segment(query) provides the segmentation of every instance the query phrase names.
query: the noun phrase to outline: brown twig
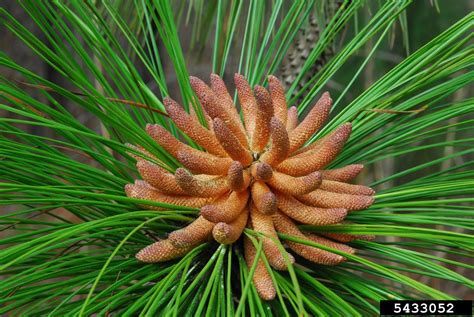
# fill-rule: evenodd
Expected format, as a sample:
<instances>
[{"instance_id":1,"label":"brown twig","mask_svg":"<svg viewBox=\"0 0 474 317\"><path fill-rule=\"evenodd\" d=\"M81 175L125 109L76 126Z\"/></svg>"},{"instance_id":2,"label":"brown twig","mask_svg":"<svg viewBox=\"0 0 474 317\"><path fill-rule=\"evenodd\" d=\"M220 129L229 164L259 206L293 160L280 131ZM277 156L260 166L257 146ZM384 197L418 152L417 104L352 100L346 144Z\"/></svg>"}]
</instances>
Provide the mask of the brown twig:
<instances>
[{"instance_id":1,"label":"brown twig","mask_svg":"<svg viewBox=\"0 0 474 317\"><path fill-rule=\"evenodd\" d=\"M166 113L160 110L151 107L145 104L139 102L123 99L110 97L106 97L104 98L112 102L115 102L136 107L146 109L160 114L164 116L168 117L170 116ZM57 91L52 88L48 86L42 85L38 85L20 81L16 81L22 85L38 89L41 89L50 92L54 92L58 93L58 91ZM99 97L91 96L80 92L68 91L71 93L78 96L91 97L96 99Z\"/></svg>"}]
</instances>

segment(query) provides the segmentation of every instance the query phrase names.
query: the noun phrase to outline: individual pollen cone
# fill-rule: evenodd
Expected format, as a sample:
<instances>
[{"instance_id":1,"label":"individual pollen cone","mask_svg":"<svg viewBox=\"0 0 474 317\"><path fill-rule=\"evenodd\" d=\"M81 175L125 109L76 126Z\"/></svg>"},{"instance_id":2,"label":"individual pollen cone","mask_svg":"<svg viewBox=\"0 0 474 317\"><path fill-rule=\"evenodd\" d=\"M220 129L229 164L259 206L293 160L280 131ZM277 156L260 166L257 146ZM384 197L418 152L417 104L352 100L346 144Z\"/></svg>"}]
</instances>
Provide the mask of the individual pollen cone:
<instances>
[{"instance_id":1,"label":"individual pollen cone","mask_svg":"<svg viewBox=\"0 0 474 317\"><path fill-rule=\"evenodd\" d=\"M269 90L273 103L275 116L285 127L287 120L287 104L285 96L285 92L283 87L280 81L274 76L271 74L268 78Z\"/></svg>"},{"instance_id":2,"label":"individual pollen cone","mask_svg":"<svg viewBox=\"0 0 474 317\"><path fill-rule=\"evenodd\" d=\"M366 186L347 184L364 169L360 164L349 165L329 170L323 170L336 158L351 134L352 126L348 122L321 138L312 141L313 134L321 128L328 116L332 102L328 93L324 93L309 114L299 124L297 107L288 108L281 82L273 76L268 77L268 91L262 86L251 87L243 76L236 74L234 78L238 98L243 114L244 125L224 81L218 76L212 73L209 86L199 79L191 77L190 82L202 107L209 128L202 127L195 113L186 113L181 106L168 97L164 101L169 116L179 129L201 148L194 148L159 125L147 125L146 131L159 145L182 165L175 170L139 146L130 146L144 155L132 155L137 161L137 168L143 180L125 186L126 195L133 198L200 209L198 217L186 226L170 233L168 238L150 245L137 254L137 259L144 262L159 262L182 256L198 245L211 239L223 244L230 244L237 241L246 227L253 228L256 238L262 242L264 256L272 269L286 270L296 259L281 246L278 233L318 243L321 248L314 247L286 240L286 245L300 256L319 264L335 265L346 260L344 256L320 249L325 247L352 254L355 250L341 243L359 239L372 239L371 235L356 235L333 232L320 232L316 235L301 232L296 225L304 224L319 226L343 223L348 211L367 208L373 203L374 190ZM255 259L256 251L250 240L244 237L244 254L249 268L257 261L253 282L260 297L268 301L275 297L276 291L263 259ZM145 204L145 208L160 210L166 209Z\"/></svg>"},{"instance_id":3,"label":"individual pollen cone","mask_svg":"<svg viewBox=\"0 0 474 317\"><path fill-rule=\"evenodd\" d=\"M288 132L289 133L293 131L298 125L298 111L296 107L294 106L293 106L288 109L287 118L286 128Z\"/></svg>"},{"instance_id":4,"label":"individual pollen cone","mask_svg":"<svg viewBox=\"0 0 474 317\"><path fill-rule=\"evenodd\" d=\"M250 169L252 177L256 180L266 181L270 180L273 174L273 170L271 166L269 164L262 162L264 163L254 163L251 167Z\"/></svg>"},{"instance_id":5,"label":"individual pollen cone","mask_svg":"<svg viewBox=\"0 0 474 317\"><path fill-rule=\"evenodd\" d=\"M242 191L247 189L250 183L250 176L248 171L244 170L242 165L239 161L234 161L230 166L227 173L228 183L231 190L238 192Z\"/></svg>"},{"instance_id":6,"label":"individual pollen cone","mask_svg":"<svg viewBox=\"0 0 474 317\"><path fill-rule=\"evenodd\" d=\"M244 229L247 222L249 211L248 213L248 208L244 208L240 214L236 219L229 223L221 222L217 223L213 228L212 233L213 236L216 241L222 244L231 244L238 240Z\"/></svg>"},{"instance_id":7,"label":"individual pollen cone","mask_svg":"<svg viewBox=\"0 0 474 317\"><path fill-rule=\"evenodd\" d=\"M252 199L255 205L260 212L267 215L275 213L277 209L277 199L274 193L273 194L265 183L260 181L257 181L252 184L251 191Z\"/></svg>"},{"instance_id":8,"label":"individual pollen cone","mask_svg":"<svg viewBox=\"0 0 474 317\"><path fill-rule=\"evenodd\" d=\"M264 149L268 142L270 135L270 121L274 114L273 109L272 101L269 93L264 87L260 86L256 86L254 89L255 96L257 101L257 106L255 114L255 125L254 132L251 144L252 151L256 152L260 152Z\"/></svg>"},{"instance_id":9,"label":"individual pollen cone","mask_svg":"<svg viewBox=\"0 0 474 317\"><path fill-rule=\"evenodd\" d=\"M264 235L262 238L264 252L270 265L276 269L281 270L286 270L288 266L287 262L294 263L294 257L290 254L286 252L287 260L278 246L276 241L279 241L278 236L276 232L274 227L272 218L270 215L266 215L259 212L256 207L252 205L250 210L251 214L251 221L253 229L258 232Z\"/></svg>"},{"instance_id":10,"label":"individual pollen cone","mask_svg":"<svg viewBox=\"0 0 474 317\"><path fill-rule=\"evenodd\" d=\"M214 119L217 117L223 120L227 124L229 128L239 140L243 146L247 147L248 145L247 137L243 129L241 122L236 120L230 111L226 107L226 106L219 102L219 98L204 82L197 78L190 76L190 82L191 86L196 94L201 104L212 119Z\"/></svg>"},{"instance_id":11,"label":"individual pollen cone","mask_svg":"<svg viewBox=\"0 0 474 317\"><path fill-rule=\"evenodd\" d=\"M314 234L307 233L305 236L312 241L316 242L317 243L346 253L353 254L355 253L355 249L351 248L351 247L341 243L335 242L325 238L318 236Z\"/></svg>"},{"instance_id":12,"label":"individual pollen cone","mask_svg":"<svg viewBox=\"0 0 474 317\"><path fill-rule=\"evenodd\" d=\"M367 195L369 196L374 194L376 192L371 188L366 186L360 185L354 185L336 181L327 180L323 180L319 188L319 189L330 192L337 193L342 193L354 195Z\"/></svg>"},{"instance_id":13,"label":"individual pollen cone","mask_svg":"<svg viewBox=\"0 0 474 317\"><path fill-rule=\"evenodd\" d=\"M173 136L164 128L158 125L147 125L147 133L159 144L167 151L176 158L186 167L193 172L197 174L203 173L203 171L209 171L210 174L219 175L224 173L220 171L225 170L226 172L232 161L230 158L224 158L215 156L206 152L202 152L182 143ZM209 167L214 166L214 169Z\"/></svg>"},{"instance_id":14,"label":"individual pollen cone","mask_svg":"<svg viewBox=\"0 0 474 317\"><path fill-rule=\"evenodd\" d=\"M195 150L191 151L181 151L177 153L177 159L188 169L192 172L196 174L224 175L228 170L233 161L229 158L223 158L214 156L205 152L202 152Z\"/></svg>"},{"instance_id":15,"label":"individual pollen cone","mask_svg":"<svg viewBox=\"0 0 474 317\"><path fill-rule=\"evenodd\" d=\"M329 265L333 265L338 264L346 260L344 257L321 249L303 244L290 241L287 241L288 246L295 252L299 255L313 262L321 264ZM276 213L276 214L272 216L276 227L278 231L285 234L290 235L303 240L311 240L304 235L290 219L286 216L280 213Z\"/></svg>"},{"instance_id":16,"label":"individual pollen cone","mask_svg":"<svg viewBox=\"0 0 474 317\"><path fill-rule=\"evenodd\" d=\"M175 176L156 164L138 158L137 163L137 168L144 181L151 185L156 189L161 192L165 194L174 195L187 195L181 188L176 181Z\"/></svg>"},{"instance_id":17,"label":"individual pollen cone","mask_svg":"<svg viewBox=\"0 0 474 317\"><path fill-rule=\"evenodd\" d=\"M187 150L190 151L194 151L194 149L184 144L178 140L168 131L163 127L159 125L155 124L147 124L146 128L147 134L149 134L159 145L163 147L165 151L166 151L176 158L179 151Z\"/></svg>"},{"instance_id":18,"label":"individual pollen cone","mask_svg":"<svg viewBox=\"0 0 474 317\"><path fill-rule=\"evenodd\" d=\"M316 225L318 226L338 223L344 219L347 214L346 209L340 208L325 209L306 205L294 198L283 194L277 194L278 208L288 216L302 223Z\"/></svg>"},{"instance_id":19,"label":"individual pollen cone","mask_svg":"<svg viewBox=\"0 0 474 317\"><path fill-rule=\"evenodd\" d=\"M254 261L257 260L257 264L252 279L253 279L253 283L260 297L264 300L273 300L276 295L276 290L273 284L271 276L266 268L264 263L261 258L256 259L256 250L249 238L244 237L244 254L248 269L250 270L253 265Z\"/></svg>"},{"instance_id":20,"label":"individual pollen cone","mask_svg":"<svg viewBox=\"0 0 474 317\"><path fill-rule=\"evenodd\" d=\"M174 231L169 234L169 239L172 244L176 247L182 248L184 247L195 246L210 239L212 235L212 230L215 225L211 222L200 216L184 228Z\"/></svg>"},{"instance_id":21,"label":"individual pollen cone","mask_svg":"<svg viewBox=\"0 0 474 317\"><path fill-rule=\"evenodd\" d=\"M244 148L237 138L221 119L215 118L213 122L213 129L218 140L222 147L230 157L234 160L241 162L245 167L251 164L253 160L252 155L250 151Z\"/></svg>"},{"instance_id":22,"label":"individual pollen cone","mask_svg":"<svg viewBox=\"0 0 474 317\"><path fill-rule=\"evenodd\" d=\"M272 166L276 166L283 161L288 157L289 149L289 141L288 134L285 127L281 121L275 117L273 117L270 122L271 132L271 145L269 150L262 155L260 160Z\"/></svg>"},{"instance_id":23,"label":"individual pollen cone","mask_svg":"<svg viewBox=\"0 0 474 317\"><path fill-rule=\"evenodd\" d=\"M283 193L290 195L301 195L306 194L318 188L322 182L321 173L317 171L304 176L299 177L295 177L291 176L281 173L277 172L273 172L273 176L267 183L270 187L275 189Z\"/></svg>"},{"instance_id":24,"label":"individual pollen cone","mask_svg":"<svg viewBox=\"0 0 474 317\"><path fill-rule=\"evenodd\" d=\"M210 74L210 80L211 88L214 92L218 98L220 98L222 105L233 118L235 121L240 123L240 117L234 104L232 98L229 93L225 84L221 77L216 74Z\"/></svg>"},{"instance_id":25,"label":"individual pollen cone","mask_svg":"<svg viewBox=\"0 0 474 317\"><path fill-rule=\"evenodd\" d=\"M302 156L298 155L287 159L278 166L276 170L295 176L302 176L312 172L323 168L336 158L337 154L341 151L351 132L351 124L347 123L342 125L330 134L324 137L321 141L320 147L311 154Z\"/></svg>"},{"instance_id":26,"label":"individual pollen cone","mask_svg":"<svg viewBox=\"0 0 474 317\"><path fill-rule=\"evenodd\" d=\"M176 247L167 239L153 243L144 248L136 254L136 258L140 261L147 263L151 263L162 262L178 258L183 256L193 249L193 246L181 248Z\"/></svg>"},{"instance_id":27,"label":"individual pollen cone","mask_svg":"<svg viewBox=\"0 0 474 317\"><path fill-rule=\"evenodd\" d=\"M201 126L199 122L189 114L185 112L183 108L175 101L170 98L166 97L164 101L165 108L168 114L176 125L187 135L194 141L208 151L209 153L221 156L225 155L225 151L220 145L216 137L212 132Z\"/></svg>"},{"instance_id":28,"label":"individual pollen cone","mask_svg":"<svg viewBox=\"0 0 474 317\"><path fill-rule=\"evenodd\" d=\"M235 84L237 93L241 106L244 118L245 128L251 140L255 126L255 114L257 106L257 102L250 86L246 79L240 74L235 74L234 79Z\"/></svg>"},{"instance_id":29,"label":"individual pollen cone","mask_svg":"<svg viewBox=\"0 0 474 317\"><path fill-rule=\"evenodd\" d=\"M314 206L325 208L344 208L348 210L356 210L365 209L371 206L374 200L373 196L354 195L338 193L333 193L318 189L310 193L296 197L301 201L309 205Z\"/></svg>"},{"instance_id":30,"label":"individual pollen cone","mask_svg":"<svg viewBox=\"0 0 474 317\"><path fill-rule=\"evenodd\" d=\"M201 208L201 215L206 219L214 223L224 222L227 223L231 222L238 217L246 206L249 196L249 192L247 191L237 192L233 191L227 196L223 196L217 201L210 205L206 205Z\"/></svg>"},{"instance_id":31,"label":"individual pollen cone","mask_svg":"<svg viewBox=\"0 0 474 317\"><path fill-rule=\"evenodd\" d=\"M125 186L125 190L128 197L139 199L154 201L180 206L182 206L198 208L207 204L211 202L215 198L205 198L188 196L176 195L168 195L160 192L149 185L145 182L141 181L136 181L135 184L128 184ZM145 205L147 208L155 210L165 210L161 207Z\"/></svg>"},{"instance_id":32,"label":"individual pollen cone","mask_svg":"<svg viewBox=\"0 0 474 317\"><path fill-rule=\"evenodd\" d=\"M359 164L355 164L351 165L348 165L341 168L326 170L321 171L323 179L336 181L343 182L348 182L355 178L363 170L364 166L365 165Z\"/></svg>"},{"instance_id":33,"label":"individual pollen cone","mask_svg":"<svg viewBox=\"0 0 474 317\"><path fill-rule=\"evenodd\" d=\"M316 131L320 129L326 120L329 114L332 104L332 100L329 95L326 91L310 111L303 121L295 128L291 131L289 136L290 142L290 153L296 150L302 146Z\"/></svg>"},{"instance_id":34,"label":"individual pollen cone","mask_svg":"<svg viewBox=\"0 0 474 317\"><path fill-rule=\"evenodd\" d=\"M196 177L191 174L183 168L178 168L175 173L176 181L183 191L193 196L202 197L217 197L229 191L229 187L225 176L220 176L205 180L200 180Z\"/></svg>"}]
</instances>

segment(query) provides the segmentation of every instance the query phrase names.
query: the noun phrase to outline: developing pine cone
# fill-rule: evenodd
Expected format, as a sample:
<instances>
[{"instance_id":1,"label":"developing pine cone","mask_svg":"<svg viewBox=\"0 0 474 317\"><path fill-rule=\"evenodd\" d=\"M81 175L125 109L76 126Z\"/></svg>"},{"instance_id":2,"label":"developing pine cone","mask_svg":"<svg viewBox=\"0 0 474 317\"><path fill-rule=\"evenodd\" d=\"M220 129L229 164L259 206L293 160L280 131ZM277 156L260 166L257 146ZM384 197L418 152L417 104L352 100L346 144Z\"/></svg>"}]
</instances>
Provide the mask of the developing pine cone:
<instances>
[{"instance_id":1,"label":"developing pine cone","mask_svg":"<svg viewBox=\"0 0 474 317\"><path fill-rule=\"evenodd\" d=\"M296 224L307 224L318 226L342 223L348 212L367 208L372 204L374 191L370 187L348 184L364 167L358 164L326 170L326 166L331 163L342 149L351 132L351 123L346 123L310 145L304 145L323 125L328 117L332 103L329 93L324 93L304 119L299 124L296 107L287 108L284 90L279 80L273 76L268 77L268 90L261 86L251 87L243 76L236 74L234 79L239 101L243 112L243 123L223 80L213 73L210 87L198 78L191 77L190 82L201 104L208 122L209 130L200 124L195 114L189 114L176 102L169 98L163 99L167 112L178 128L204 150L198 150L180 141L160 125L148 125L146 129L148 134L183 165L172 174L163 168L140 157L136 157L138 170L143 179L127 185L125 189L129 197L144 199L200 209L200 215L185 227L170 233L168 238L154 243L141 250L136 256L138 260L149 263L160 262L181 257L198 245L212 239L223 244L232 244L240 238L246 226L262 234L263 252L272 268L283 271L296 259L289 253L283 254L278 242L278 232L309 240L344 252L353 253L354 249L342 243L358 239L370 239L370 236L360 236L338 233L309 234L300 231ZM286 242L289 249L300 256L318 264L335 265L346 260L343 256L295 242ZM269 273L260 257L253 279L254 284L261 298L268 300L275 298L275 289ZM245 238L244 245L246 260L250 268L255 258L256 252L251 241ZM161 210L157 207L147 206L151 209ZM152 155L142 150L145 155Z\"/></svg>"}]
</instances>

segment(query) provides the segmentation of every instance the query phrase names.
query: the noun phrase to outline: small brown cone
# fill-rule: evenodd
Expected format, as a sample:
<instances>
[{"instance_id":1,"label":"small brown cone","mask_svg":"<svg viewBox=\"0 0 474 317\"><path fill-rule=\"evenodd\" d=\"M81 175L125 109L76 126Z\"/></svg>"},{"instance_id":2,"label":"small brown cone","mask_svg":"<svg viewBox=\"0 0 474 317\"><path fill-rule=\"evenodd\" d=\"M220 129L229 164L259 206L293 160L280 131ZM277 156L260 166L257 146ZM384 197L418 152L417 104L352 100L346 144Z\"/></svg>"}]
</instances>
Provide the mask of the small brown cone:
<instances>
[{"instance_id":1,"label":"small brown cone","mask_svg":"<svg viewBox=\"0 0 474 317\"><path fill-rule=\"evenodd\" d=\"M247 222L249 213L248 208L244 208L237 218L230 223L220 222L215 225L212 231L212 235L216 241L222 244L231 244L235 242L241 235L244 229Z\"/></svg>"},{"instance_id":2,"label":"small brown cone","mask_svg":"<svg viewBox=\"0 0 474 317\"><path fill-rule=\"evenodd\" d=\"M288 132L289 133L295 129L297 127L298 123L298 111L296 107L294 106L293 106L288 109L286 128L286 129Z\"/></svg>"},{"instance_id":3,"label":"small brown cone","mask_svg":"<svg viewBox=\"0 0 474 317\"><path fill-rule=\"evenodd\" d=\"M181 206L199 208L213 201L215 198L206 198L196 197L181 195L170 195L162 193L152 187L143 181L135 181L135 184L127 184L125 187L125 191L128 197L145 200L149 200L154 201ZM144 204L146 208L154 210L166 210L166 208L154 206Z\"/></svg>"},{"instance_id":4,"label":"small brown cone","mask_svg":"<svg viewBox=\"0 0 474 317\"><path fill-rule=\"evenodd\" d=\"M143 179L149 184L161 192L165 194L174 195L184 195L186 194L177 183L174 175L158 165L151 162L139 159L136 165L139 172Z\"/></svg>"},{"instance_id":5,"label":"small brown cone","mask_svg":"<svg viewBox=\"0 0 474 317\"><path fill-rule=\"evenodd\" d=\"M252 200L255 205L260 212L267 215L275 213L277 209L277 199L274 193L271 192L271 191L265 183L260 181L257 181L252 184L251 189Z\"/></svg>"},{"instance_id":6,"label":"small brown cone","mask_svg":"<svg viewBox=\"0 0 474 317\"><path fill-rule=\"evenodd\" d=\"M213 122L213 129L218 140L222 147L226 152L233 160L241 162L245 167L251 164L253 160L252 153L248 149L244 148L238 139L221 119L215 118Z\"/></svg>"},{"instance_id":7,"label":"small brown cone","mask_svg":"<svg viewBox=\"0 0 474 317\"><path fill-rule=\"evenodd\" d=\"M246 206L249 196L249 191L243 191L241 192L231 192L228 196L226 195L220 198L219 200L212 204L203 206L200 211L202 216L206 219L214 223L224 222L227 223L231 222L237 218L241 213Z\"/></svg>"},{"instance_id":8,"label":"small brown cone","mask_svg":"<svg viewBox=\"0 0 474 317\"><path fill-rule=\"evenodd\" d=\"M224 176L220 176L209 178L205 180L202 180L193 175L186 170L182 168L178 168L175 173L176 181L183 191L187 194L191 196L204 197L218 197L229 191L230 189L227 182L227 178Z\"/></svg>"},{"instance_id":9,"label":"small brown cone","mask_svg":"<svg viewBox=\"0 0 474 317\"><path fill-rule=\"evenodd\" d=\"M195 246L203 242L210 240L212 236L212 230L214 226L214 223L210 222L201 216L200 216L192 222L187 226L181 229L174 231L169 234L169 239L172 244L176 247L181 248L186 247Z\"/></svg>"},{"instance_id":10,"label":"small brown cone","mask_svg":"<svg viewBox=\"0 0 474 317\"><path fill-rule=\"evenodd\" d=\"M244 170L242 164L237 161L233 161L228 170L227 175L228 183L231 190L239 192L247 189L250 183L250 176L247 170Z\"/></svg>"},{"instance_id":11,"label":"small brown cone","mask_svg":"<svg viewBox=\"0 0 474 317\"><path fill-rule=\"evenodd\" d=\"M193 249L193 247L178 248L173 245L168 239L165 239L154 243L144 248L137 253L136 257L139 261L147 263L153 263L162 262L178 258L183 256Z\"/></svg>"},{"instance_id":12,"label":"small brown cone","mask_svg":"<svg viewBox=\"0 0 474 317\"><path fill-rule=\"evenodd\" d=\"M282 122L283 126L285 126L287 121L287 105L284 88L280 81L274 76L270 75L268 78L268 84L269 90L273 104L274 108L275 115L278 120Z\"/></svg>"},{"instance_id":13,"label":"small brown cone","mask_svg":"<svg viewBox=\"0 0 474 317\"><path fill-rule=\"evenodd\" d=\"M209 153L221 156L225 155L225 151L220 145L218 141L211 131L205 128L194 118L183 109L177 102L170 98L166 97L164 100L164 104L168 114L169 114L173 121L178 127L182 131L198 144L208 151Z\"/></svg>"},{"instance_id":14,"label":"small brown cone","mask_svg":"<svg viewBox=\"0 0 474 317\"><path fill-rule=\"evenodd\" d=\"M301 195L306 194L314 190L320 186L321 182L321 176L320 172L314 172L304 176L299 177L295 177L291 176L281 173L277 172L273 172L273 176L267 183L270 187L276 189L276 190L289 195Z\"/></svg>"},{"instance_id":15,"label":"small brown cone","mask_svg":"<svg viewBox=\"0 0 474 317\"><path fill-rule=\"evenodd\" d=\"M321 128L327 119L330 110L332 105L332 100L330 97L329 93L325 92L310 111L302 122L295 128L291 131L289 135L290 145L290 153L300 148L317 130Z\"/></svg>"},{"instance_id":16,"label":"small brown cone","mask_svg":"<svg viewBox=\"0 0 474 317\"><path fill-rule=\"evenodd\" d=\"M342 182L348 182L352 180L363 170L364 166L365 165L359 164L355 164L351 165L348 165L341 168L334 169L328 170L324 170L320 171L324 180L330 180Z\"/></svg>"},{"instance_id":17,"label":"small brown cone","mask_svg":"<svg viewBox=\"0 0 474 317\"><path fill-rule=\"evenodd\" d=\"M181 151L177 153L177 158L183 165L185 167L195 174L223 175L225 175L233 161L229 158L225 158L217 157L205 152L201 152L196 150L191 151L185 150L187 151Z\"/></svg>"},{"instance_id":18,"label":"small brown cone","mask_svg":"<svg viewBox=\"0 0 474 317\"><path fill-rule=\"evenodd\" d=\"M263 248L268 261L271 266L278 270L287 270L288 266L287 259L286 261L285 257L275 241L280 241L274 227L272 218L270 215L266 215L259 212L254 205L251 205L251 220L252 226L254 230L265 235L266 236L261 238L263 243ZM294 257L290 254L285 252L290 263L294 263Z\"/></svg>"},{"instance_id":19,"label":"small brown cone","mask_svg":"<svg viewBox=\"0 0 474 317\"><path fill-rule=\"evenodd\" d=\"M349 184L342 182L327 180L323 180L319 188L319 189L330 192L337 193L341 193L355 195L363 195L370 196L376 193L372 188L366 186L360 185L355 185Z\"/></svg>"},{"instance_id":20,"label":"small brown cone","mask_svg":"<svg viewBox=\"0 0 474 317\"><path fill-rule=\"evenodd\" d=\"M293 197L283 194L277 193L278 208L288 216L302 223L314 225L318 226L339 223L346 217L347 213L346 209L340 208L327 209L310 206L305 205Z\"/></svg>"},{"instance_id":21,"label":"small brown cone","mask_svg":"<svg viewBox=\"0 0 474 317\"><path fill-rule=\"evenodd\" d=\"M296 253L310 261L320 264L331 265L335 265L345 261L344 257L321 249L303 244L290 241L287 241L288 246ZM279 212L272 216L277 231L300 239L309 240L297 227L292 220L282 213Z\"/></svg>"},{"instance_id":22,"label":"small brown cone","mask_svg":"<svg viewBox=\"0 0 474 317\"><path fill-rule=\"evenodd\" d=\"M274 286L270 275L266 268L262 258L256 259L256 250L252 242L248 237L244 237L244 254L248 269L250 270L255 260L258 260L257 265L253 277L253 282L259 296L264 300L273 300L276 295L276 290Z\"/></svg>"},{"instance_id":23,"label":"small brown cone","mask_svg":"<svg viewBox=\"0 0 474 317\"><path fill-rule=\"evenodd\" d=\"M297 196L298 200L299 200L306 204L313 206L324 208L343 208L351 211L356 210L365 209L371 206L375 199L371 196L354 195L329 192L318 189L302 196Z\"/></svg>"},{"instance_id":24,"label":"small brown cone","mask_svg":"<svg viewBox=\"0 0 474 317\"><path fill-rule=\"evenodd\" d=\"M251 148L253 152L261 153L269 141L270 133L270 121L273 116L273 107L271 98L269 93L264 87L260 86L255 86L254 91L255 97L257 101L257 105L255 115L255 126L251 142Z\"/></svg>"},{"instance_id":25,"label":"small brown cone","mask_svg":"<svg viewBox=\"0 0 474 317\"><path fill-rule=\"evenodd\" d=\"M337 154L341 151L351 132L351 123L347 123L342 125L334 131L322 139L319 147L312 151L311 155L306 154L294 156L289 158L277 166L277 170L284 173L294 176L302 176L321 169L325 167L336 158Z\"/></svg>"},{"instance_id":26,"label":"small brown cone","mask_svg":"<svg viewBox=\"0 0 474 317\"><path fill-rule=\"evenodd\" d=\"M276 166L287 158L289 153L289 143L288 134L285 127L282 122L275 117L273 117L270 122L271 132L271 145L268 151L267 151L261 156L260 161L268 164L272 166Z\"/></svg>"}]
</instances>

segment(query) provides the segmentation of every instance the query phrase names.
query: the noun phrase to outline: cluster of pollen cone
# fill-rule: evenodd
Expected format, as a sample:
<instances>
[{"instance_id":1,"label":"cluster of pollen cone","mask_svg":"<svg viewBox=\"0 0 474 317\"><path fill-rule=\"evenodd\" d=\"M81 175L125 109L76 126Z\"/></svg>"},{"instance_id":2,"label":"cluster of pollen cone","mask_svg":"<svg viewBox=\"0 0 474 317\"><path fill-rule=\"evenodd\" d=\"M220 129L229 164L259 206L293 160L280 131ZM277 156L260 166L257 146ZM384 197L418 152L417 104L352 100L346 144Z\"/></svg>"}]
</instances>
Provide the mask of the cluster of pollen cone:
<instances>
[{"instance_id":1,"label":"cluster of pollen cone","mask_svg":"<svg viewBox=\"0 0 474 317\"><path fill-rule=\"evenodd\" d=\"M195 113L188 114L177 102L167 97L164 101L167 113L179 129L203 149L199 150L182 142L160 125L147 125L147 132L156 142L183 165L172 174L158 165L136 156L138 170L143 179L126 186L126 193L130 197L201 209L199 216L184 228L171 232L167 238L150 245L140 251L136 256L138 260L149 263L165 261L183 256L196 246L212 239L222 244L230 244L237 241L246 227L258 232L262 242L264 254L270 266L278 270L286 270L290 262L294 263L294 257L282 248L278 239L277 232L308 240L345 252L354 253L353 249L343 243L358 239L370 239L370 236L323 232L317 235L301 232L296 224L307 224L317 226L342 223L349 212L367 208L372 204L374 191L369 187L347 183L362 171L363 165L348 165L341 168L324 170L326 166L334 160L343 147L351 132L351 123L346 123L308 146L303 145L321 128L328 117L332 103L329 93L325 92L299 124L296 107L287 108L284 90L278 79L273 76L268 76L268 90L261 86L251 87L243 76L236 74L234 80L243 116L243 122L223 81L219 76L212 74L210 86L197 78L191 77L190 82L204 111L208 128L201 125ZM285 242L291 252L318 264L333 265L343 262L345 257L324 250L294 242ZM269 300L275 298L275 287L263 261L260 257L252 280L261 298ZM256 254L254 244L244 236L244 254L249 267L253 264ZM152 155L137 146L146 155ZM160 210L157 206L146 208Z\"/></svg>"}]
</instances>

